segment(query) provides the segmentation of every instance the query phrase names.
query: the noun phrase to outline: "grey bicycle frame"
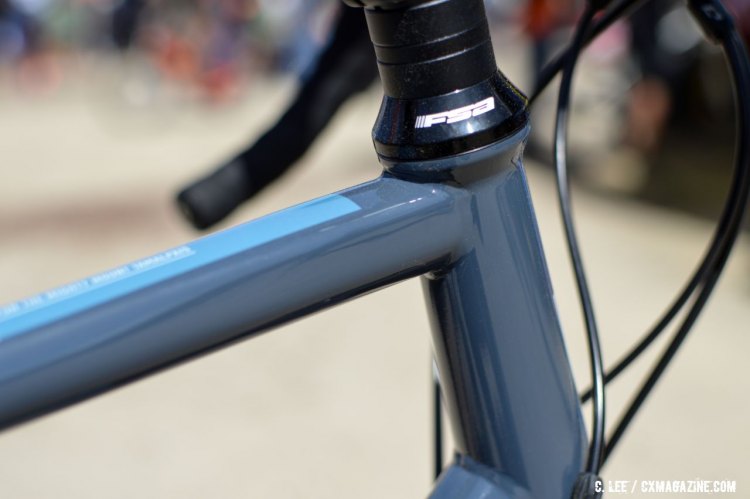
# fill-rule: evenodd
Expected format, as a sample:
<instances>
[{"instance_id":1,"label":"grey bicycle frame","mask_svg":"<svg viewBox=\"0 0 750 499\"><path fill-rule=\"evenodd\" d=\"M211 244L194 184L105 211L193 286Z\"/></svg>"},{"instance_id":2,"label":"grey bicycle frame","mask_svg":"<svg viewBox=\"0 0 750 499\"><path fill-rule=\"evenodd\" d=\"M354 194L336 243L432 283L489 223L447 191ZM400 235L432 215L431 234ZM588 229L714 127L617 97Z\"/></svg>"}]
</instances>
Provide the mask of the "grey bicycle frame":
<instances>
[{"instance_id":1,"label":"grey bicycle frame","mask_svg":"<svg viewBox=\"0 0 750 499\"><path fill-rule=\"evenodd\" d=\"M456 459L437 481L432 497L471 498L518 497L567 498L583 465L586 437L520 156L527 129L471 155L412 165L386 165L386 172L378 179L79 282L0 309L0 427L11 426L300 317L403 280L421 275L431 317L435 353L444 397L456 440Z\"/></svg>"}]
</instances>

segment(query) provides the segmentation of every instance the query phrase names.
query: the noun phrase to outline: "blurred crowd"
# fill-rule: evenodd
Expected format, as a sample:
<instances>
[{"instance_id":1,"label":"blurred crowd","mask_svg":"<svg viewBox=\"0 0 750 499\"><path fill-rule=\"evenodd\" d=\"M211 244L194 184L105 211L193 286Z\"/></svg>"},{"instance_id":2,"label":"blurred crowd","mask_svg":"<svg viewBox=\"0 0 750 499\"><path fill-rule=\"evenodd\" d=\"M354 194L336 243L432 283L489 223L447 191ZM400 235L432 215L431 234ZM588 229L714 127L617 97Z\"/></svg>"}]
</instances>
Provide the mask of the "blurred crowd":
<instances>
[{"instance_id":1,"label":"blurred crowd","mask_svg":"<svg viewBox=\"0 0 750 499\"><path fill-rule=\"evenodd\" d=\"M686 109L684 105L689 99L691 76L696 72L711 73L706 66L708 59L714 56L687 10L683 0L659 0L646 3L632 13L627 22L627 29L617 31L617 25L609 37L610 42L619 33L624 35L617 41L626 49L631 70L629 77L632 81L630 100L625 111L627 121L626 140L640 150L653 150L658 144L668 119L677 110ZM524 23L533 47L532 66L537 75L560 44L556 35L560 30L568 31L580 9L579 3L574 0L528 0ZM746 39L750 42L750 3L746 0L724 0L725 4L736 16L738 24Z\"/></svg>"},{"instance_id":2,"label":"blurred crowd","mask_svg":"<svg viewBox=\"0 0 750 499\"><path fill-rule=\"evenodd\" d=\"M0 67L13 73L22 88L50 88L58 84L65 71L65 63L59 60L67 54L95 51L102 53L136 52L145 57L161 77L191 86L210 98L221 99L232 95L247 75L260 70L279 70L303 73L327 39L339 0L182 0L178 2L163 0L0 0ZM691 51L699 42L685 37L686 30L672 12L676 1L652 2L633 17L630 47L646 79L653 80L641 89L637 98L648 101L664 91L652 81L663 80L667 86L678 87ZM558 32L569 28L576 18L581 2L574 0L486 0L490 17L501 23L512 22L523 26L533 46L533 66L538 70L554 51ZM728 6L736 12L746 33L750 34L750 2L743 0L726 0ZM633 138L645 142L654 141L652 132L651 137ZM654 110L665 105L653 105Z\"/></svg>"},{"instance_id":3,"label":"blurred crowd","mask_svg":"<svg viewBox=\"0 0 750 499\"><path fill-rule=\"evenodd\" d=\"M155 88L165 88L194 102L229 103L251 89L253 79L271 72L288 72L304 77L312 71L317 56L330 38L342 7L340 0L39 0L0 0L0 91L6 88L28 94L51 93L62 87L68 78L94 73L113 73L107 86L118 87L125 100L147 106ZM687 134L679 148L688 151L684 144L701 143L701 152L708 151L712 133L721 140L720 151L730 151L732 102L731 88L721 55L707 44L680 0L658 0L646 3L626 21L620 22L595 43L588 53L601 60L615 76L616 86L600 82L592 93L615 105L612 117L596 116L597 130L610 120L619 123L614 137L603 145L608 151L628 149L654 162L665 162L659 154L668 138L666 131L682 124ZM582 6L582 0L485 0L489 17L496 30L510 28L525 35L530 82L523 90L530 91L543 65L567 43ZM750 0L724 0L748 40L750 36ZM102 63L133 69L123 72L98 70ZM690 135L700 134L700 141L693 140ZM81 66L81 60L97 62Z\"/></svg>"},{"instance_id":4,"label":"blurred crowd","mask_svg":"<svg viewBox=\"0 0 750 499\"><path fill-rule=\"evenodd\" d=\"M337 7L336 0L182 0L178 2L163 0L0 0L0 67L11 79L17 88L26 91L42 91L56 88L72 67L71 59L85 55L138 58L161 78L193 90L195 95L212 100L231 99L251 74L271 70L302 72L327 39L332 18Z\"/></svg>"},{"instance_id":5,"label":"blurred crowd","mask_svg":"<svg viewBox=\"0 0 750 499\"><path fill-rule=\"evenodd\" d=\"M584 129L590 136L601 135L601 131L609 129L612 133L595 144L590 139L573 160L583 173L582 178L596 187L639 196L656 202L679 206L694 212L711 215L724 193L730 172L734 147L734 103L731 83L723 56L718 48L708 43L687 9L685 0L657 0L645 3L625 20L616 24L592 45L584 57L594 61L592 71L578 84L576 116L585 115L588 108L608 108L609 114L597 111L591 113L589 127L574 125L574 132ZM532 80L539 75L541 68L570 39L572 26L581 10L581 2L574 0L526 0L522 22L531 45ZM750 0L721 0L732 14L746 42L750 46ZM550 145L542 148L542 158L549 157Z\"/></svg>"}]
</instances>

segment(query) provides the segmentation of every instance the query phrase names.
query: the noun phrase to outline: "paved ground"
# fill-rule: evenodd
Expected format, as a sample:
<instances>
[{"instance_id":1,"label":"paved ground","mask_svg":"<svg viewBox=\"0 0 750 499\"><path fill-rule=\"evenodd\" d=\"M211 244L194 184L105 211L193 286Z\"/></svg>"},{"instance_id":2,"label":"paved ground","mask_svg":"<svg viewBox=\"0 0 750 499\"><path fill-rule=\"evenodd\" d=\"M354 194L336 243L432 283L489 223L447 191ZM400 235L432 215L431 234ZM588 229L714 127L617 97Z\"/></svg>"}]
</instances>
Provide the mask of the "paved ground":
<instances>
[{"instance_id":1,"label":"paved ground","mask_svg":"<svg viewBox=\"0 0 750 499\"><path fill-rule=\"evenodd\" d=\"M404 283L89 402L0 435L0 497L9 498L404 497L423 497L430 489L429 341L418 282ZM260 83L248 100L225 110L166 107L151 114L96 100L87 92L71 91L64 98L4 101L0 124L4 132L0 144L0 302L6 302L180 243L195 236L174 213L169 198L178 186L229 153L262 128L292 88L288 84ZM750 347L750 245L745 237L704 317L604 473L610 479L737 479L742 498L750 488L750 374L746 360ZM713 228L709 223L622 200L605 199L582 192L576 195L576 211L603 332L606 358L611 362L647 327L684 282ZM228 221L230 225L373 177L379 174L368 136L377 108L376 94L349 105L298 169ZM530 164L531 183L579 387L586 385L585 351L549 173ZM613 386L611 408L619 408L639 378L637 372Z\"/></svg>"}]
</instances>

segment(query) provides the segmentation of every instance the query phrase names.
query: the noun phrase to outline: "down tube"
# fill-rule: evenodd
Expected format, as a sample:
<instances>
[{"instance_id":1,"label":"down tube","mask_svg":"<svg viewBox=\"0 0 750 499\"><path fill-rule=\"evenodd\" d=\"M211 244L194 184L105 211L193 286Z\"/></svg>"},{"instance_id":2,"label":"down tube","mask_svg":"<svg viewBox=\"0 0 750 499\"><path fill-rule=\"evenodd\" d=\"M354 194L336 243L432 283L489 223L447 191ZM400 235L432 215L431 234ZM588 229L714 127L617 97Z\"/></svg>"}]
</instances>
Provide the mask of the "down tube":
<instances>
[{"instance_id":1,"label":"down tube","mask_svg":"<svg viewBox=\"0 0 750 499\"><path fill-rule=\"evenodd\" d=\"M499 156L483 160L507 166L491 177L465 183L462 187L469 196L471 218L465 224L463 248L455 261L445 269L424 278L425 290L430 302L435 348L443 391L453 427L459 457L437 485L435 497L455 496L456 477L468 470L493 469L518 487L509 497L559 498L570 497L576 477L583 467L586 439L577 397L563 341L545 261L522 165L506 151Z\"/></svg>"},{"instance_id":2,"label":"down tube","mask_svg":"<svg viewBox=\"0 0 750 499\"><path fill-rule=\"evenodd\" d=\"M378 180L254 221L0 309L0 428L8 427L94 395L237 340L392 283L425 273L448 260L461 233L452 195L446 190L385 177Z\"/></svg>"}]
</instances>

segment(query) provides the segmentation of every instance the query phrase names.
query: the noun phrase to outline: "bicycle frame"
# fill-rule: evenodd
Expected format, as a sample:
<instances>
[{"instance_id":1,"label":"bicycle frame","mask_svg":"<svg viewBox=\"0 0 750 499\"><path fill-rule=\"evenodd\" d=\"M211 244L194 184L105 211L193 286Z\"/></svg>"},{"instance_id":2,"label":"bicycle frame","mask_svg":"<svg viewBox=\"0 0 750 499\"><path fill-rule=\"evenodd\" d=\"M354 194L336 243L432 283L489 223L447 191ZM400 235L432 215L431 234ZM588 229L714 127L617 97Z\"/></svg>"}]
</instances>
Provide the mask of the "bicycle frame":
<instances>
[{"instance_id":1,"label":"bicycle frame","mask_svg":"<svg viewBox=\"0 0 750 499\"><path fill-rule=\"evenodd\" d=\"M411 277L422 276L430 311L436 357L446 403L456 438L458 457L437 483L433 497L567 497L582 466L586 439L520 157L527 129L510 138L472 154L472 165L459 156L420 165L414 172L392 164L379 179L284 211L0 309L0 426L8 427L297 318Z\"/></svg>"}]
</instances>

